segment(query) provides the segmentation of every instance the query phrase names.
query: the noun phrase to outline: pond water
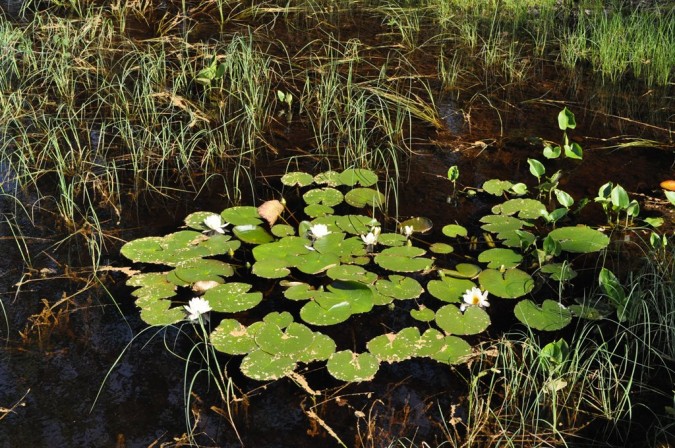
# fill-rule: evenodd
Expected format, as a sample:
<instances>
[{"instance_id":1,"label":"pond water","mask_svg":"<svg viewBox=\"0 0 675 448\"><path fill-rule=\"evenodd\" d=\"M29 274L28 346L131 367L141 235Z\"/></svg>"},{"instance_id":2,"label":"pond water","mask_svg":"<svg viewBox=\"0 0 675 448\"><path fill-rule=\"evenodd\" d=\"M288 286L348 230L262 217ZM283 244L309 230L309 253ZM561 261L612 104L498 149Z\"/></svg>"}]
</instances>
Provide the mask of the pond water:
<instances>
[{"instance_id":1,"label":"pond water","mask_svg":"<svg viewBox=\"0 0 675 448\"><path fill-rule=\"evenodd\" d=\"M122 268L131 264L118 255L120 240L168 233L181 225L183 217L195 210L218 210L227 206L220 191L166 201L152 195L125 210L109 242L97 276L81 266L87 250L55 222L53 216L38 209L23 210L20 204L34 204L29 192L14 191L7 182L9 167L0 167L2 221L0 225L0 297L8 321L0 324L5 343L0 349L0 406L9 409L0 421L0 447L55 446L137 447L154 446L184 446L187 420L194 423L195 441L204 446L240 446L239 436L245 446L275 447L334 446L335 440L308 412L315 412L346 445L384 446L392 438L401 437L435 446L444 440L443 429L451 417L463 418L464 367L453 368L430 361L412 361L382 366L374 381L363 384L342 385L328 376L324 369L311 365L301 372L322 394L313 398L289 379L263 384L244 378L232 365L227 369L239 389L232 411L239 438L226 419L216 389L201 375L190 395L186 383L205 365L185 362L190 349L191 326L149 331L140 319ZM444 129L422 129L418 151L406 163L398 193L400 217L427 216L436 224L431 239L445 223L458 222L471 229L491 205L479 198L448 204L451 185L445 177L449 166L458 165L461 174L459 188L480 186L486 179L528 180L527 157L541 157L541 140L560 141L556 117L563 101L574 109L579 127L570 133L585 149L584 161L559 160L551 162L550 169L563 169L562 187L575 197L594 197L600 185L608 181L622 184L631 195L639 198L647 215L664 217L666 229L673 230L674 210L664 206L658 183L675 177L675 144L666 123L672 124L672 86L662 92L598 86L588 77L561 79L548 67L527 86L490 97L499 103L468 104L469 93L437 98L437 109L445 121ZM285 153L256 167L256 193L263 198L274 196L293 149L307 142L289 141ZM366 318L355 319L350 334L342 335L347 346L355 334L381 331ZM660 147L622 145L637 137L659 141ZM604 217L590 210L583 222L601 225ZM16 241L17 228L33 229ZM186 394L192 404L186 412Z\"/></svg>"}]
</instances>

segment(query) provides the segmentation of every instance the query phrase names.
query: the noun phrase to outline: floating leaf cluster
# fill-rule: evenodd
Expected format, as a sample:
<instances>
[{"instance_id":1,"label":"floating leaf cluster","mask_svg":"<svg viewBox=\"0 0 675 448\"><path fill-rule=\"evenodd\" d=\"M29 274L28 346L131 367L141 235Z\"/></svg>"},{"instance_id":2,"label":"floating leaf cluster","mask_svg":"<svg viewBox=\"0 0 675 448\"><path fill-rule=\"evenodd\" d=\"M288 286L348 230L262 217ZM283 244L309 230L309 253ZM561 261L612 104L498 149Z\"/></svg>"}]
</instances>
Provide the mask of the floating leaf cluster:
<instances>
[{"instance_id":1,"label":"floating leaf cluster","mask_svg":"<svg viewBox=\"0 0 675 448\"><path fill-rule=\"evenodd\" d=\"M491 299L520 299L514 310L515 317L532 329L547 331L558 330L572 321L572 311L553 299L537 303L529 296L537 283L535 276L558 282L568 282L576 275L563 253L586 253L602 250L610 241L604 234L588 227L558 227L544 236L537 230L548 215L547 207L537 199L523 198L508 199L492 208L492 213L481 218L482 229L497 246L480 252L474 262L452 263L453 240L468 238L468 229L454 223L443 226L441 232L447 240L425 243L412 236L430 231L433 223L425 218L412 218L388 229L376 217L386 198L377 189L377 175L369 170L351 169L340 172L328 171L315 176L301 172L286 173L281 182L302 196L306 221L292 221L298 213L285 211L283 202L275 201L259 208L244 206L227 208L218 214L198 211L185 218L186 229L161 237L140 238L123 245L122 254L134 262L160 266L163 271L136 274L128 280L144 321L151 325L170 325L186 320L184 293L198 291L211 307L211 322L216 325L209 338L214 347L227 355L242 356L240 368L245 375L257 380L273 380L293 373L301 363L324 362L330 375L343 381L365 381L373 378L382 362L393 363L419 357L450 364L463 363L471 353L471 346L463 337L484 333L491 323L490 313L480 306L462 304L462 294L474 288L488 292ZM339 347L324 329L347 324L354 316L370 313L387 313L391 309L405 309L413 325L346 347ZM499 196L514 189L510 181L486 181L485 191ZM524 264L533 254L538 261L534 271ZM255 314L262 302L276 311ZM254 285L267 285L259 291ZM350 350L362 346L360 353Z\"/></svg>"}]
</instances>

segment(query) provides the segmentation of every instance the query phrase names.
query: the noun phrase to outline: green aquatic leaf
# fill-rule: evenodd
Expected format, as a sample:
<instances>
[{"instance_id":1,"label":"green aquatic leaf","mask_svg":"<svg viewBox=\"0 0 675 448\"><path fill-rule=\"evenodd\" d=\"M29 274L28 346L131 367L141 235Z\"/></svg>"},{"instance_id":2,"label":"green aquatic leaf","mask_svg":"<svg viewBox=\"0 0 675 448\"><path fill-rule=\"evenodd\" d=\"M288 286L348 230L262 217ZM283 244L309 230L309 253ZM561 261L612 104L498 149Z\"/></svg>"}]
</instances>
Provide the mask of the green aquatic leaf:
<instances>
[{"instance_id":1,"label":"green aquatic leaf","mask_svg":"<svg viewBox=\"0 0 675 448\"><path fill-rule=\"evenodd\" d=\"M254 336L250 334L247 327L234 319L223 319L216 328L210 335L210 340L216 350L231 355L243 355L256 349L257 347Z\"/></svg>"},{"instance_id":2,"label":"green aquatic leaf","mask_svg":"<svg viewBox=\"0 0 675 448\"><path fill-rule=\"evenodd\" d=\"M141 318L144 322L151 326L166 326L171 325L185 319L186 315L183 307L177 307L171 308L171 301L167 300L158 300L145 303L140 312Z\"/></svg>"},{"instance_id":3,"label":"green aquatic leaf","mask_svg":"<svg viewBox=\"0 0 675 448\"><path fill-rule=\"evenodd\" d=\"M534 287L534 279L527 273L518 269L514 268L501 272L500 270L490 269L485 270L480 273L478 278L482 289L489 291L490 294L502 298L517 298L523 296L531 291Z\"/></svg>"},{"instance_id":4,"label":"green aquatic leaf","mask_svg":"<svg viewBox=\"0 0 675 448\"><path fill-rule=\"evenodd\" d=\"M421 304L418 309L412 309L410 312L411 317L419 321L424 322L432 322L435 318L435 313L432 309L428 308Z\"/></svg>"},{"instance_id":5,"label":"green aquatic leaf","mask_svg":"<svg viewBox=\"0 0 675 448\"><path fill-rule=\"evenodd\" d=\"M183 283L178 286L182 286L200 281L214 281L220 283L224 282L223 277L229 277L234 274L234 270L230 264L214 259L207 259L197 258L199 259L189 260L178 264L172 274Z\"/></svg>"},{"instance_id":6,"label":"green aquatic leaf","mask_svg":"<svg viewBox=\"0 0 675 448\"><path fill-rule=\"evenodd\" d=\"M262 381L272 381L283 377L294 371L296 367L296 362L292 357L273 355L262 350L254 350L246 355L242 360L240 368L243 374L252 379Z\"/></svg>"},{"instance_id":7,"label":"green aquatic leaf","mask_svg":"<svg viewBox=\"0 0 675 448\"><path fill-rule=\"evenodd\" d=\"M375 337L367 343L367 350L371 353L380 361L390 362L388 363L398 362L409 359L415 355L420 336L419 330L413 327L409 327L403 329L397 333L389 333Z\"/></svg>"},{"instance_id":8,"label":"green aquatic leaf","mask_svg":"<svg viewBox=\"0 0 675 448\"><path fill-rule=\"evenodd\" d=\"M491 179L483 183L482 189L487 193L492 195L499 196L503 195L505 191L508 191L513 185L511 182L503 180L495 179Z\"/></svg>"},{"instance_id":9,"label":"green aquatic leaf","mask_svg":"<svg viewBox=\"0 0 675 448\"><path fill-rule=\"evenodd\" d=\"M308 191L303 195L303 199L307 205L320 204L331 207L336 206L342 203L344 199L343 193L334 188L326 187L324 188L318 188Z\"/></svg>"},{"instance_id":10,"label":"green aquatic leaf","mask_svg":"<svg viewBox=\"0 0 675 448\"><path fill-rule=\"evenodd\" d=\"M487 313L479 307L475 306L469 306L463 313L456 305L450 304L444 306L437 310L435 319L438 326L448 334L463 335L471 335L483 332L490 325L490 319Z\"/></svg>"},{"instance_id":11,"label":"green aquatic leaf","mask_svg":"<svg viewBox=\"0 0 675 448\"><path fill-rule=\"evenodd\" d=\"M334 219L336 225L343 231L353 235L360 235L370 233L371 228L380 225L378 221L371 217L360 215L343 215L330 218ZM314 223L319 223L319 220L315 220Z\"/></svg>"},{"instance_id":12,"label":"green aquatic leaf","mask_svg":"<svg viewBox=\"0 0 675 448\"><path fill-rule=\"evenodd\" d=\"M385 246L392 247L401 246L406 243L407 239L404 235L396 233L381 233L378 239L378 244Z\"/></svg>"},{"instance_id":13,"label":"green aquatic leaf","mask_svg":"<svg viewBox=\"0 0 675 448\"><path fill-rule=\"evenodd\" d=\"M399 228L403 229L406 227L412 227L414 232L419 233L426 233L430 231L433 227L433 222L429 218L423 217L414 217L403 221L399 224Z\"/></svg>"},{"instance_id":14,"label":"green aquatic leaf","mask_svg":"<svg viewBox=\"0 0 675 448\"><path fill-rule=\"evenodd\" d=\"M255 342L261 349L271 354L285 356L294 357L303 351L313 342L314 336L313 332L307 327L300 323L292 322L283 329L274 324L265 324L260 328L255 336Z\"/></svg>"},{"instance_id":15,"label":"green aquatic leaf","mask_svg":"<svg viewBox=\"0 0 675 448\"><path fill-rule=\"evenodd\" d=\"M453 238L458 236L467 237L468 233L467 229L460 225L454 224L445 225L442 229L442 233L447 236Z\"/></svg>"},{"instance_id":16,"label":"green aquatic leaf","mask_svg":"<svg viewBox=\"0 0 675 448\"><path fill-rule=\"evenodd\" d=\"M333 280L353 281L365 284L373 284L378 278L377 274L368 271L364 268L360 266L350 265L341 265L330 268L326 271L326 275Z\"/></svg>"},{"instance_id":17,"label":"green aquatic leaf","mask_svg":"<svg viewBox=\"0 0 675 448\"><path fill-rule=\"evenodd\" d=\"M329 337L319 332L314 332L314 337L311 343L302 351L296 355L298 361L308 363L314 361L323 361L328 360L331 355L336 351L336 343Z\"/></svg>"},{"instance_id":18,"label":"green aquatic leaf","mask_svg":"<svg viewBox=\"0 0 675 448\"><path fill-rule=\"evenodd\" d=\"M417 280L410 277L397 275L390 275L387 280L378 280L375 285L377 292L383 295L392 297L399 300L408 300L418 298L424 291L424 289Z\"/></svg>"},{"instance_id":19,"label":"green aquatic leaf","mask_svg":"<svg viewBox=\"0 0 675 448\"><path fill-rule=\"evenodd\" d=\"M176 285L168 281L166 273L141 273L133 276L128 279L126 283L128 286L139 287L132 292L133 297L137 297L136 304L141 307L150 302L173 297L176 293Z\"/></svg>"},{"instance_id":20,"label":"green aquatic leaf","mask_svg":"<svg viewBox=\"0 0 675 448\"><path fill-rule=\"evenodd\" d=\"M226 209L221 212L221 216L224 221L236 226L245 226L249 225L256 226L263 223L263 221L258 213L258 208L251 206L237 206Z\"/></svg>"},{"instance_id":21,"label":"green aquatic leaf","mask_svg":"<svg viewBox=\"0 0 675 448\"><path fill-rule=\"evenodd\" d=\"M528 198L516 198L497 205L492 208L492 213L505 215L506 216L516 215L521 219L536 219L547 215L547 209L540 201Z\"/></svg>"},{"instance_id":22,"label":"green aquatic leaf","mask_svg":"<svg viewBox=\"0 0 675 448\"><path fill-rule=\"evenodd\" d=\"M430 269L433 264L433 260L426 258L419 258L427 252L423 249L411 246L403 246L399 247L391 247L384 250L374 257L374 262L384 269L396 272L415 272Z\"/></svg>"},{"instance_id":23,"label":"green aquatic leaf","mask_svg":"<svg viewBox=\"0 0 675 448\"><path fill-rule=\"evenodd\" d=\"M454 249L451 245L443 243L433 243L429 248L431 252L433 252L439 254L447 254L451 253L455 250Z\"/></svg>"},{"instance_id":24,"label":"green aquatic leaf","mask_svg":"<svg viewBox=\"0 0 675 448\"><path fill-rule=\"evenodd\" d=\"M365 169L347 169L342 172L339 176L341 184L349 186L353 186L358 184L364 187L368 187L376 184L378 180L378 176L373 172L369 170Z\"/></svg>"},{"instance_id":25,"label":"green aquatic leaf","mask_svg":"<svg viewBox=\"0 0 675 448\"><path fill-rule=\"evenodd\" d=\"M516 318L529 327L541 331L554 331L565 327L571 322L572 314L570 310L554 300L545 300L540 307L530 300L526 299L521 301L515 306L514 311Z\"/></svg>"},{"instance_id":26,"label":"green aquatic leaf","mask_svg":"<svg viewBox=\"0 0 675 448\"><path fill-rule=\"evenodd\" d=\"M327 363L327 368L330 374L336 379L349 382L359 382L372 380L379 369L379 362L373 354L366 352L360 354L352 352L350 349L332 354Z\"/></svg>"},{"instance_id":27,"label":"green aquatic leaf","mask_svg":"<svg viewBox=\"0 0 675 448\"><path fill-rule=\"evenodd\" d=\"M541 267L541 272L549 274L550 278L557 281L568 281L576 277L577 275L576 271L574 271L569 263L551 263Z\"/></svg>"},{"instance_id":28,"label":"green aquatic leaf","mask_svg":"<svg viewBox=\"0 0 675 448\"><path fill-rule=\"evenodd\" d=\"M285 297L290 300L297 301L308 300L312 298L317 291L311 285L304 283L300 283L290 286L284 293Z\"/></svg>"},{"instance_id":29,"label":"green aquatic leaf","mask_svg":"<svg viewBox=\"0 0 675 448\"><path fill-rule=\"evenodd\" d=\"M460 338L455 336L447 336L443 338L441 347L438 351L430 354L429 356L436 361L448 364L459 364L465 362L471 353L471 347L467 342Z\"/></svg>"},{"instance_id":30,"label":"green aquatic leaf","mask_svg":"<svg viewBox=\"0 0 675 448\"><path fill-rule=\"evenodd\" d=\"M325 271L332 267L338 266L340 262L339 256L333 253L323 253L316 251L312 251L308 253L298 256L295 262L297 269L306 274L310 274L315 275Z\"/></svg>"},{"instance_id":31,"label":"green aquatic leaf","mask_svg":"<svg viewBox=\"0 0 675 448\"><path fill-rule=\"evenodd\" d=\"M304 213L309 217L316 218L334 214L334 209L328 205L320 204L311 204L304 208Z\"/></svg>"},{"instance_id":32,"label":"green aquatic leaf","mask_svg":"<svg viewBox=\"0 0 675 448\"><path fill-rule=\"evenodd\" d=\"M561 227L550 232L548 236L559 243L563 251L575 253L590 253L599 251L605 248L609 245L609 238L599 231L586 226L576 226L572 227Z\"/></svg>"},{"instance_id":33,"label":"green aquatic leaf","mask_svg":"<svg viewBox=\"0 0 675 448\"><path fill-rule=\"evenodd\" d=\"M458 263L454 270L444 269L442 270L442 274L457 278L464 278L469 279L474 278L479 275L482 270L480 266L474 264L466 263Z\"/></svg>"},{"instance_id":34,"label":"green aquatic leaf","mask_svg":"<svg viewBox=\"0 0 675 448\"><path fill-rule=\"evenodd\" d=\"M469 290L476 286L475 283L470 280L450 277L444 277L439 280L432 280L427 285L428 292L433 296L442 301L450 303L459 303L463 294L468 290Z\"/></svg>"},{"instance_id":35,"label":"green aquatic leaf","mask_svg":"<svg viewBox=\"0 0 675 448\"><path fill-rule=\"evenodd\" d=\"M292 236L295 235L295 227L285 224L275 224L271 229L271 233L275 236L281 238L288 236Z\"/></svg>"},{"instance_id":36,"label":"green aquatic leaf","mask_svg":"<svg viewBox=\"0 0 675 448\"><path fill-rule=\"evenodd\" d=\"M260 244L269 243L275 240L273 236L260 226L252 225L239 225L233 227L233 233L237 238L243 242L251 244Z\"/></svg>"},{"instance_id":37,"label":"green aquatic leaf","mask_svg":"<svg viewBox=\"0 0 675 448\"><path fill-rule=\"evenodd\" d=\"M327 172L320 173L314 176L314 183L321 185L327 185L330 187L335 187L343 184L340 179L340 173L333 171L325 171Z\"/></svg>"},{"instance_id":38,"label":"green aquatic leaf","mask_svg":"<svg viewBox=\"0 0 675 448\"><path fill-rule=\"evenodd\" d=\"M512 268L518 266L522 260L522 255L519 254L510 249L500 248L494 248L481 252L478 257L478 262L487 263L489 268L501 269L502 268Z\"/></svg>"},{"instance_id":39,"label":"green aquatic leaf","mask_svg":"<svg viewBox=\"0 0 675 448\"><path fill-rule=\"evenodd\" d=\"M271 279L286 278L290 273L290 269L288 269L288 263L284 260L270 259L268 260L263 260L255 262L252 267L252 273L259 277Z\"/></svg>"},{"instance_id":40,"label":"green aquatic leaf","mask_svg":"<svg viewBox=\"0 0 675 448\"><path fill-rule=\"evenodd\" d=\"M445 335L433 328L428 328L417 342L416 351L417 356L422 357L432 357L430 356L442 350L445 343Z\"/></svg>"},{"instance_id":41,"label":"green aquatic leaf","mask_svg":"<svg viewBox=\"0 0 675 448\"><path fill-rule=\"evenodd\" d=\"M377 208L381 207L385 202L385 195L378 191L370 188L356 188L349 191L344 197L345 202L350 205L357 208L369 207L370 208L376 207Z\"/></svg>"},{"instance_id":42,"label":"green aquatic leaf","mask_svg":"<svg viewBox=\"0 0 675 448\"><path fill-rule=\"evenodd\" d=\"M204 220L208 217L215 214L214 213L205 211L199 211L189 214L184 220L184 222L189 228L200 231L206 231L211 230L204 224Z\"/></svg>"},{"instance_id":43,"label":"green aquatic leaf","mask_svg":"<svg viewBox=\"0 0 675 448\"><path fill-rule=\"evenodd\" d=\"M290 172L282 176L281 181L283 185L290 186L297 186L302 187L310 185L314 182L314 177L307 173L301 172Z\"/></svg>"},{"instance_id":44,"label":"green aquatic leaf","mask_svg":"<svg viewBox=\"0 0 675 448\"><path fill-rule=\"evenodd\" d=\"M235 313L248 310L255 307L261 302L263 297L261 292L257 292L247 293L253 286L245 283L232 282L219 285L207 290L204 297L209 303L214 311L222 312Z\"/></svg>"}]
</instances>

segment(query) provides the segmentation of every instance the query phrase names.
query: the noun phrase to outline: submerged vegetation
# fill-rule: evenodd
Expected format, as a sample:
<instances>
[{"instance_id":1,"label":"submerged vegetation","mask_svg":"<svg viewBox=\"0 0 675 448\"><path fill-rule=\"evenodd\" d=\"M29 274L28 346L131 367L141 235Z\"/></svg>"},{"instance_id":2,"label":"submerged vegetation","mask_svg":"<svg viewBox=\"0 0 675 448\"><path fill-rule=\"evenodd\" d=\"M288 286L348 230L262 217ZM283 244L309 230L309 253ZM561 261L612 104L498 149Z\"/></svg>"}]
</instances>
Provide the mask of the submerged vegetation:
<instances>
[{"instance_id":1,"label":"submerged vegetation","mask_svg":"<svg viewBox=\"0 0 675 448\"><path fill-rule=\"evenodd\" d=\"M28 0L0 16L0 236L22 262L5 261L2 329L10 346L18 319L21 340L47 352L53 339L70 334L69 322L93 309L92 300L113 303L121 320L129 303L129 286L147 331L163 335L166 348L184 362L183 392L187 433L174 442L197 445L246 440L244 411L261 383L292 381L311 435L331 438L342 446L408 446L566 446L577 442L622 445L645 433L649 445L665 444L675 436L672 389L675 357L673 218L674 193L657 189L638 196L623 181L594 174L592 194L572 176L598 148L582 148L573 109L592 120L613 117L627 136L597 134L603 148L651 147L666 153L672 149L672 103L675 67L675 10L670 2L401 0L366 2L309 0L246 2ZM403 418L379 396L359 388L412 364L436 368L457 384L428 390L418 417L431 425L416 436L407 398ZM528 149L499 174L477 173L508 145L509 113L528 104L544 105L559 126L550 130L542 116L527 125ZM32 286L57 277L64 281L58 296L38 298ZM24 391L0 404L0 420L17 418ZM210 413L229 422L226 432L213 435L201 418ZM435 173L414 171L415 159L435 155ZM351 412L346 424L330 420L331 401ZM481 148L467 168L461 159L467 147ZM431 188L448 198L441 205L424 199ZM421 188L412 206L399 200L411 188ZM14 311L33 300L42 310ZM445 207L441 222L425 215ZM606 90L620 92L605 101Z\"/></svg>"}]
</instances>

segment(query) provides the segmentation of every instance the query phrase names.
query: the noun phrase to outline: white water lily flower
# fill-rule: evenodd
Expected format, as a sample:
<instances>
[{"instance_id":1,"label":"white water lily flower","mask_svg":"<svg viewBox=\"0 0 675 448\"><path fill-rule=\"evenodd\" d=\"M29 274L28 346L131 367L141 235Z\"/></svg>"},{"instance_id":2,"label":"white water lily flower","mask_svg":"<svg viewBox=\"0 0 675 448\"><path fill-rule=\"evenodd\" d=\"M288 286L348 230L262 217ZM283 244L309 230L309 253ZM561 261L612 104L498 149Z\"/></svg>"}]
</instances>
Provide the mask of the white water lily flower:
<instances>
[{"instance_id":1,"label":"white water lily flower","mask_svg":"<svg viewBox=\"0 0 675 448\"><path fill-rule=\"evenodd\" d=\"M200 297L195 297L190 300L188 305L185 305L184 307L188 314L188 318L190 321L194 321L198 319L203 314L207 313L212 310L212 309L208 301Z\"/></svg>"},{"instance_id":2,"label":"white water lily flower","mask_svg":"<svg viewBox=\"0 0 675 448\"><path fill-rule=\"evenodd\" d=\"M370 232L366 235L361 235L361 237L364 243L369 246L373 246L373 245L377 244L378 238L380 234L381 230L379 227L373 227Z\"/></svg>"},{"instance_id":3,"label":"white water lily flower","mask_svg":"<svg viewBox=\"0 0 675 448\"><path fill-rule=\"evenodd\" d=\"M413 226L409 225L405 225L403 229L403 232L406 237L409 238L412 236L414 230Z\"/></svg>"},{"instance_id":4,"label":"white water lily flower","mask_svg":"<svg viewBox=\"0 0 675 448\"><path fill-rule=\"evenodd\" d=\"M463 298L464 302L460 307L460 311L464 312L469 306L477 306L481 308L488 307L490 306L488 299L488 291L481 292L480 288L474 287L472 289L468 290L463 294Z\"/></svg>"},{"instance_id":5,"label":"white water lily flower","mask_svg":"<svg viewBox=\"0 0 675 448\"><path fill-rule=\"evenodd\" d=\"M323 224L317 224L309 228L310 232L315 239L318 239L323 237L331 233L328 229L327 225Z\"/></svg>"},{"instance_id":6,"label":"white water lily flower","mask_svg":"<svg viewBox=\"0 0 675 448\"><path fill-rule=\"evenodd\" d=\"M228 223L223 223L221 216L216 214L212 214L204 219L203 224L209 229L205 232L214 231L218 233L224 234L224 228L228 226Z\"/></svg>"}]
</instances>

